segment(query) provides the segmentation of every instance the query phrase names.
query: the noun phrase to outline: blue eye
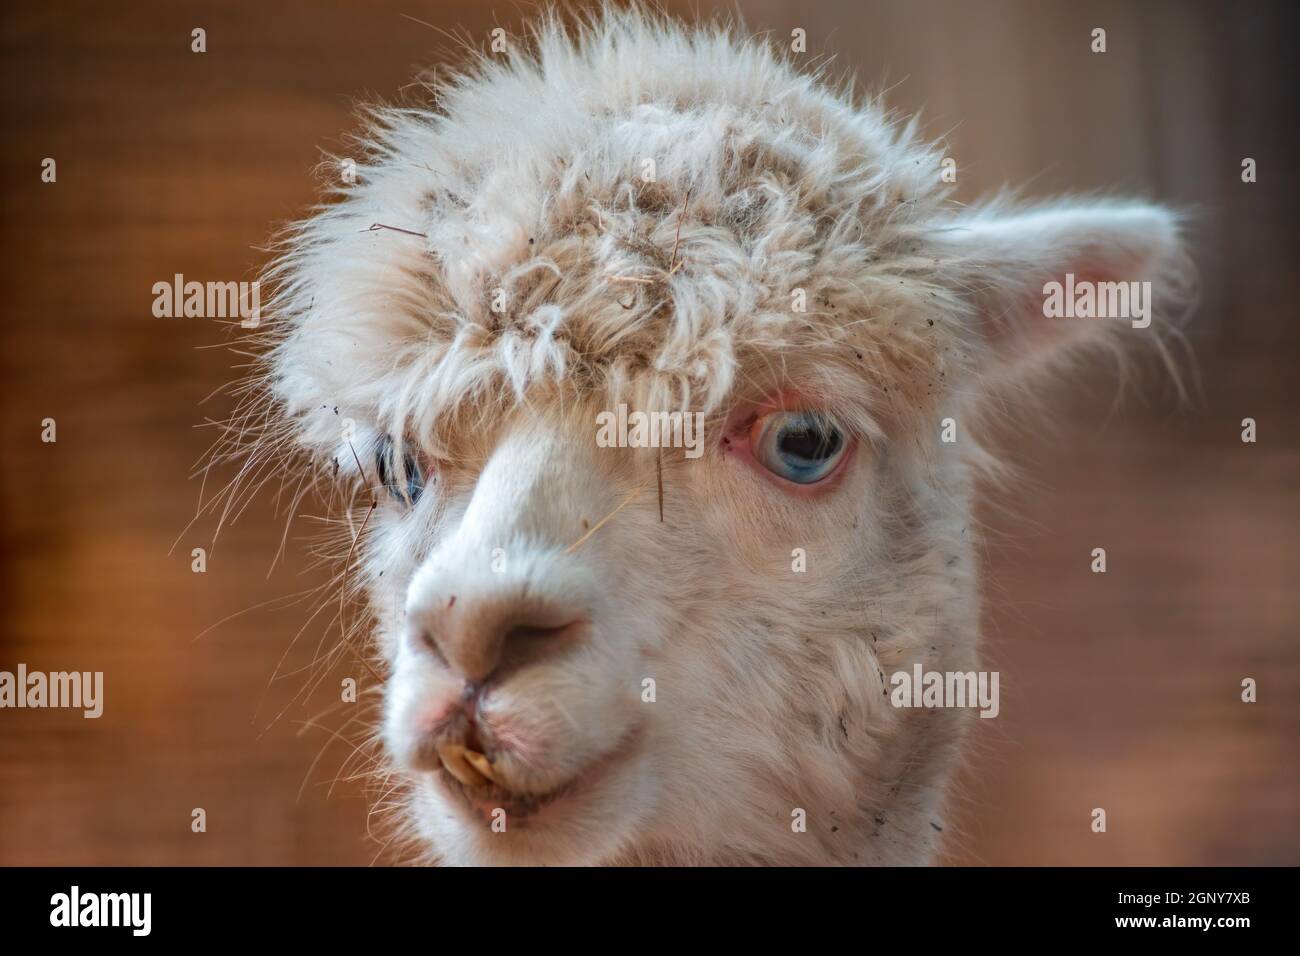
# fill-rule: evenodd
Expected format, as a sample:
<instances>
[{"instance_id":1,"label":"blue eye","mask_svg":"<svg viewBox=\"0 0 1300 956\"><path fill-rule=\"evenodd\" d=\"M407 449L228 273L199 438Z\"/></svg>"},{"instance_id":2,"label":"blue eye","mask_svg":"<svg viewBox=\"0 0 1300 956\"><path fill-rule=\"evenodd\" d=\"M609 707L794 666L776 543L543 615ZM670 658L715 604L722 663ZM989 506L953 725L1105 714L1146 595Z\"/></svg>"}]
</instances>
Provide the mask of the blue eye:
<instances>
[{"instance_id":1,"label":"blue eye","mask_svg":"<svg viewBox=\"0 0 1300 956\"><path fill-rule=\"evenodd\" d=\"M423 477L415 460L409 453L405 455L400 472L396 469L394 444L390 436L382 436L376 452L376 467L380 482L395 500L414 505L423 490Z\"/></svg>"},{"instance_id":2,"label":"blue eye","mask_svg":"<svg viewBox=\"0 0 1300 956\"><path fill-rule=\"evenodd\" d=\"M751 432L751 450L755 459L775 475L798 484L812 484L828 476L843 457L846 445L842 431L836 423L827 416L815 412L781 411L770 414L757 421Z\"/></svg>"}]
</instances>

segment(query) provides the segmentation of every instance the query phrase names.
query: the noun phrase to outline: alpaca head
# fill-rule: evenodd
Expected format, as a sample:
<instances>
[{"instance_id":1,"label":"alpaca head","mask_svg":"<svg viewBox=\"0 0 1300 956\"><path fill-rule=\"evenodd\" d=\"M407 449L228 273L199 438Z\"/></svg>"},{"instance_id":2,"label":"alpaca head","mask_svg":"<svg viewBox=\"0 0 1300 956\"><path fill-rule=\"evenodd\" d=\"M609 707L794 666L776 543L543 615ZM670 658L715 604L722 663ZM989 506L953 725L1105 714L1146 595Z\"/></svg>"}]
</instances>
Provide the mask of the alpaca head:
<instances>
[{"instance_id":1,"label":"alpaca head","mask_svg":"<svg viewBox=\"0 0 1300 956\"><path fill-rule=\"evenodd\" d=\"M888 676L900 670L975 670L978 616L968 482L985 457L971 435L983 394L1087 343L1155 334L1136 320L1045 316L1045 282L1147 282L1159 305L1174 295L1181 256L1173 217L1141 202L958 205L948 201L939 154L882 111L803 74L759 42L617 14L571 34L548 21L529 50L486 61L438 92L436 109L378 111L355 179L338 200L292 229L275 264L268 385L293 441L314 456L324 476L357 489L350 583L366 589L384 687L383 739L395 773L408 782L408 820L438 860L455 863L746 862L917 862L931 857L943 826L943 788L972 711L894 708Z\"/></svg>"}]
</instances>

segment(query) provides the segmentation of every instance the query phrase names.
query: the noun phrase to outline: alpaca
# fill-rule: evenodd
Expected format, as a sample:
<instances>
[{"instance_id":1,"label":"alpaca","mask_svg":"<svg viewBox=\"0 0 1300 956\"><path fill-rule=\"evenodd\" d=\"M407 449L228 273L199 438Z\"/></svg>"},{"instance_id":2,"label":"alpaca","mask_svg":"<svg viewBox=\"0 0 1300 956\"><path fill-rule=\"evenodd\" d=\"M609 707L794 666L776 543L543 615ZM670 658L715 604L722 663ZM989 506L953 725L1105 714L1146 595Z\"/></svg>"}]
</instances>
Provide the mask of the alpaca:
<instances>
[{"instance_id":1,"label":"alpaca","mask_svg":"<svg viewBox=\"0 0 1300 956\"><path fill-rule=\"evenodd\" d=\"M356 491L344 584L366 594L373 672L384 678L381 738L409 832L427 861L444 864L916 864L934 861L946 831L945 794L978 713L969 707L903 708L891 700L892 674L977 672L979 600L971 485L998 465L976 436L989 395L1024 384L1085 346L1156 340L1185 295L1185 256L1176 215L1141 201L1065 199L1031 206L1001 196L973 208L952 203L939 150L907 123L729 26L687 26L634 7L572 25L544 14L531 36L438 85L432 108L374 109L355 169L332 202L288 230L269 269L262 379L266 438L312 459L318 476ZM1048 314L1045 285L1068 280L1071 288L1147 282L1159 322ZM690 456L673 418L648 442L637 415L688 416L704 439ZM626 441L596 440L617 412Z\"/></svg>"}]
</instances>

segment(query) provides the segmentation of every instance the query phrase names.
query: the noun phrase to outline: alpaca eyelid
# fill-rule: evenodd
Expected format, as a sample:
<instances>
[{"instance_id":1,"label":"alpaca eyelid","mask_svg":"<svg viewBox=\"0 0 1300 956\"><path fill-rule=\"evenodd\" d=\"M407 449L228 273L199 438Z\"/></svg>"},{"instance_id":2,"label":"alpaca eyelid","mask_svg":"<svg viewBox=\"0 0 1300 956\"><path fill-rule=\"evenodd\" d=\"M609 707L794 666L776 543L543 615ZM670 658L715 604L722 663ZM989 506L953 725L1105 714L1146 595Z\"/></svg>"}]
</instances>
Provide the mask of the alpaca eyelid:
<instances>
[{"instance_id":1,"label":"alpaca eyelid","mask_svg":"<svg viewBox=\"0 0 1300 956\"><path fill-rule=\"evenodd\" d=\"M437 480L434 465L412 450L409 445L404 447L401 475L402 480L399 484L395 458L396 445L390 435L383 435L377 442L374 455L376 472L379 483L392 498L412 508L427 486Z\"/></svg>"}]
</instances>

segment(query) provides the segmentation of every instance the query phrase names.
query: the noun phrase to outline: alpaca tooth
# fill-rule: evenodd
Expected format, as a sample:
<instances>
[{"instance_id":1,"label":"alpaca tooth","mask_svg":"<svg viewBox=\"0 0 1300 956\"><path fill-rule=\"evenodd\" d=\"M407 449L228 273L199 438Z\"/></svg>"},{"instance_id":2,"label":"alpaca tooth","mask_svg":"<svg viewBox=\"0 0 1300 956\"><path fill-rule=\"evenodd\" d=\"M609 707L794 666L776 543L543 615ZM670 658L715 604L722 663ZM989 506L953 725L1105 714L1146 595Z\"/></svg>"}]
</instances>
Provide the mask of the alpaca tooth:
<instances>
[{"instance_id":1,"label":"alpaca tooth","mask_svg":"<svg viewBox=\"0 0 1300 956\"><path fill-rule=\"evenodd\" d=\"M489 781L493 783L497 782L491 763L485 755L476 751L466 749L463 754L464 758L470 765L475 770Z\"/></svg>"},{"instance_id":2,"label":"alpaca tooth","mask_svg":"<svg viewBox=\"0 0 1300 956\"><path fill-rule=\"evenodd\" d=\"M486 786L489 779L479 772L466 758L467 750L463 746L452 744L445 744L437 749L443 765L459 782L468 787L479 788Z\"/></svg>"}]
</instances>

